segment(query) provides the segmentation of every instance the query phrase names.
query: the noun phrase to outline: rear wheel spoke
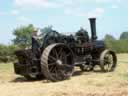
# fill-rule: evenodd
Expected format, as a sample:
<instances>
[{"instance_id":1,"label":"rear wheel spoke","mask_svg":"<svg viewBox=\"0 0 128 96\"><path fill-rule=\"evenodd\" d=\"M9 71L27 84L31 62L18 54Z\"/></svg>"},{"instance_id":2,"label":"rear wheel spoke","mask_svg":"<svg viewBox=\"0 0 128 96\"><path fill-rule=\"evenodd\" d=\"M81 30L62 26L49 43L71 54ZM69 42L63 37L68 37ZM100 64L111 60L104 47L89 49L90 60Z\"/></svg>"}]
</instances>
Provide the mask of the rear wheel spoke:
<instances>
[{"instance_id":1,"label":"rear wheel spoke","mask_svg":"<svg viewBox=\"0 0 128 96\"><path fill-rule=\"evenodd\" d=\"M58 59L59 57L57 53L57 52L56 48L53 53L54 53L56 58Z\"/></svg>"},{"instance_id":2,"label":"rear wheel spoke","mask_svg":"<svg viewBox=\"0 0 128 96\"><path fill-rule=\"evenodd\" d=\"M51 63L47 66L55 66L57 64L55 63Z\"/></svg>"},{"instance_id":3,"label":"rear wheel spoke","mask_svg":"<svg viewBox=\"0 0 128 96\"><path fill-rule=\"evenodd\" d=\"M59 58L62 52L63 48L60 48L60 49L58 53Z\"/></svg>"},{"instance_id":4,"label":"rear wheel spoke","mask_svg":"<svg viewBox=\"0 0 128 96\"><path fill-rule=\"evenodd\" d=\"M63 60L63 54L65 53L62 53L59 58L61 60Z\"/></svg>"},{"instance_id":5,"label":"rear wheel spoke","mask_svg":"<svg viewBox=\"0 0 128 96\"><path fill-rule=\"evenodd\" d=\"M67 56L67 57L71 55L70 51L66 56Z\"/></svg>"},{"instance_id":6,"label":"rear wheel spoke","mask_svg":"<svg viewBox=\"0 0 128 96\"><path fill-rule=\"evenodd\" d=\"M72 66L67 64L63 64L63 66L70 68L74 67Z\"/></svg>"},{"instance_id":7,"label":"rear wheel spoke","mask_svg":"<svg viewBox=\"0 0 128 96\"><path fill-rule=\"evenodd\" d=\"M56 67L58 66L54 66L53 72L57 71L56 70Z\"/></svg>"},{"instance_id":8,"label":"rear wheel spoke","mask_svg":"<svg viewBox=\"0 0 128 96\"><path fill-rule=\"evenodd\" d=\"M54 71L54 66L52 66L49 70L51 71L49 72L54 72L53 69Z\"/></svg>"},{"instance_id":9,"label":"rear wheel spoke","mask_svg":"<svg viewBox=\"0 0 128 96\"><path fill-rule=\"evenodd\" d=\"M49 56L49 58L55 61L56 61L56 58L52 56Z\"/></svg>"}]
</instances>

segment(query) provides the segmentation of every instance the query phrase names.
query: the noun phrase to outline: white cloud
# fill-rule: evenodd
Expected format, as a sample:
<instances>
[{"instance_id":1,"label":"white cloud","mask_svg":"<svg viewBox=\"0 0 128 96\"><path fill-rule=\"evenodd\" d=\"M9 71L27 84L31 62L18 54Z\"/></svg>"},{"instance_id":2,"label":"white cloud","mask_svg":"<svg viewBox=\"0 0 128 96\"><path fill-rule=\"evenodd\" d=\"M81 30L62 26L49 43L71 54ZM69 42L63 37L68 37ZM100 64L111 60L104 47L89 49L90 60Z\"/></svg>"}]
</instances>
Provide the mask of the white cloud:
<instances>
[{"instance_id":1,"label":"white cloud","mask_svg":"<svg viewBox=\"0 0 128 96\"><path fill-rule=\"evenodd\" d=\"M105 11L103 8L97 8L89 12L88 13L88 17L98 17L102 15Z\"/></svg>"},{"instance_id":2,"label":"white cloud","mask_svg":"<svg viewBox=\"0 0 128 96\"><path fill-rule=\"evenodd\" d=\"M54 8L58 6L56 3L52 2L49 0L14 0L14 4L18 7L25 8Z\"/></svg>"},{"instance_id":3,"label":"white cloud","mask_svg":"<svg viewBox=\"0 0 128 96\"><path fill-rule=\"evenodd\" d=\"M98 3L104 3L111 2L113 0L94 0Z\"/></svg>"},{"instance_id":4,"label":"white cloud","mask_svg":"<svg viewBox=\"0 0 128 96\"><path fill-rule=\"evenodd\" d=\"M91 0L94 1L98 3L119 3L123 1L124 0Z\"/></svg>"},{"instance_id":5,"label":"white cloud","mask_svg":"<svg viewBox=\"0 0 128 96\"><path fill-rule=\"evenodd\" d=\"M79 9L73 9L69 8L71 9L65 9L64 12L65 15L76 16L87 16L86 12L83 12Z\"/></svg>"},{"instance_id":6,"label":"white cloud","mask_svg":"<svg viewBox=\"0 0 128 96\"><path fill-rule=\"evenodd\" d=\"M72 5L74 0L66 0L62 2L60 3L63 3L65 5Z\"/></svg>"},{"instance_id":7,"label":"white cloud","mask_svg":"<svg viewBox=\"0 0 128 96\"><path fill-rule=\"evenodd\" d=\"M0 15L7 15L9 13L1 11L0 10Z\"/></svg>"},{"instance_id":8,"label":"white cloud","mask_svg":"<svg viewBox=\"0 0 128 96\"><path fill-rule=\"evenodd\" d=\"M121 2L121 0L117 0L118 3L120 3ZM123 0L122 1L123 1Z\"/></svg>"},{"instance_id":9,"label":"white cloud","mask_svg":"<svg viewBox=\"0 0 128 96\"><path fill-rule=\"evenodd\" d=\"M111 8L116 9L120 7L116 5L112 5Z\"/></svg>"},{"instance_id":10,"label":"white cloud","mask_svg":"<svg viewBox=\"0 0 128 96\"><path fill-rule=\"evenodd\" d=\"M80 10L75 10L75 11L72 9L73 10L69 9L64 10L64 14L69 15L75 16L79 16L82 17L80 16L85 17L97 17L102 16L105 11L105 9L103 8L96 8L91 11L84 12L86 11L82 12L84 11L81 12Z\"/></svg>"},{"instance_id":11,"label":"white cloud","mask_svg":"<svg viewBox=\"0 0 128 96\"><path fill-rule=\"evenodd\" d=\"M19 21L24 22L29 22L30 20L30 19L24 16L20 16L16 19Z\"/></svg>"},{"instance_id":12,"label":"white cloud","mask_svg":"<svg viewBox=\"0 0 128 96\"><path fill-rule=\"evenodd\" d=\"M19 13L19 10L12 10L10 13L13 15L19 15L20 11Z\"/></svg>"},{"instance_id":13,"label":"white cloud","mask_svg":"<svg viewBox=\"0 0 128 96\"><path fill-rule=\"evenodd\" d=\"M18 10L17 10L13 9L15 10L4 11L0 11L0 15L6 16L10 16L11 15L15 16L19 15L20 11Z\"/></svg>"},{"instance_id":14,"label":"white cloud","mask_svg":"<svg viewBox=\"0 0 128 96\"><path fill-rule=\"evenodd\" d=\"M69 15L73 15L73 13L71 9L65 9L64 12L64 14Z\"/></svg>"}]
</instances>

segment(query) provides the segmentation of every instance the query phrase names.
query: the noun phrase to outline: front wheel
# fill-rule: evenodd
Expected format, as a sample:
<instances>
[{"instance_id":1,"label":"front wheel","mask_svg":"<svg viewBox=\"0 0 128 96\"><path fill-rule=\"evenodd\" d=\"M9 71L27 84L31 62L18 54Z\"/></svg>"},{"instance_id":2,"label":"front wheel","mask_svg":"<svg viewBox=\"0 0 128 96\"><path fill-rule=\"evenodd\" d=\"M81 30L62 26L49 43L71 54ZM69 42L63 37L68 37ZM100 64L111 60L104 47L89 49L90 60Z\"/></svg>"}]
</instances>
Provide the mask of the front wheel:
<instances>
[{"instance_id":1,"label":"front wheel","mask_svg":"<svg viewBox=\"0 0 128 96\"><path fill-rule=\"evenodd\" d=\"M111 72L115 70L117 63L117 58L115 52L114 52L110 50L105 50L101 53L100 58L100 67L103 72Z\"/></svg>"}]
</instances>

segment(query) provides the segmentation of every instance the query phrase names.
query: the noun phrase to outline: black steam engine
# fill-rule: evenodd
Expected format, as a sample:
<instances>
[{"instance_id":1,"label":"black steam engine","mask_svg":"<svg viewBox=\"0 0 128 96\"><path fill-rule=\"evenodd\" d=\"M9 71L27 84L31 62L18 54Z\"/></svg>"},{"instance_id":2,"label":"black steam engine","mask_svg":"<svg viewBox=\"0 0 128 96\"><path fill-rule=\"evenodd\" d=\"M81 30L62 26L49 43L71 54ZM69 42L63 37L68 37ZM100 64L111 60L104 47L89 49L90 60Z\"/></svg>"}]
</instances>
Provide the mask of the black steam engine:
<instances>
[{"instance_id":1,"label":"black steam engine","mask_svg":"<svg viewBox=\"0 0 128 96\"><path fill-rule=\"evenodd\" d=\"M91 32L91 38L89 38L87 30L81 29L73 35L72 34L68 36L66 35L61 34L55 31L48 32L44 32L41 41L42 39L43 44L39 45L36 39L34 39L34 43L32 44L32 48L23 50L19 50L15 52L16 55L18 59L18 62L14 64L15 72L17 74L23 75L24 76L28 79L39 79L44 77L49 80L54 81L59 81L67 79L72 76L72 75L74 71L74 67L77 66L83 71L89 71L93 70L96 65L100 65L101 71L105 72L109 72L114 71L115 68L117 63L117 58L115 53L111 50L105 48L105 45L103 41L99 40L97 40L95 18L90 18Z\"/></svg>"}]
</instances>

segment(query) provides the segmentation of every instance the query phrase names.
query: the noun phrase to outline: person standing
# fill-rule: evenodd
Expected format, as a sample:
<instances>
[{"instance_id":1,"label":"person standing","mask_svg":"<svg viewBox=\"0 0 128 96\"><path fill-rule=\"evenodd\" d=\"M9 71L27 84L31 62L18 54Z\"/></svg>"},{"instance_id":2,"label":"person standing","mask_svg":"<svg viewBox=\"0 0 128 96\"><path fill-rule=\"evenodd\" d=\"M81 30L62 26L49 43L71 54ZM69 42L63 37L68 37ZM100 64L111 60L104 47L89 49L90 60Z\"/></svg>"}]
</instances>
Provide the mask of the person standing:
<instances>
[{"instance_id":1,"label":"person standing","mask_svg":"<svg viewBox=\"0 0 128 96\"><path fill-rule=\"evenodd\" d=\"M32 33L32 58L35 60L38 55L40 50L40 46L37 40L38 40L39 36L38 35L38 30L40 29L35 28L33 32Z\"/></svg>"}]
</instances>

